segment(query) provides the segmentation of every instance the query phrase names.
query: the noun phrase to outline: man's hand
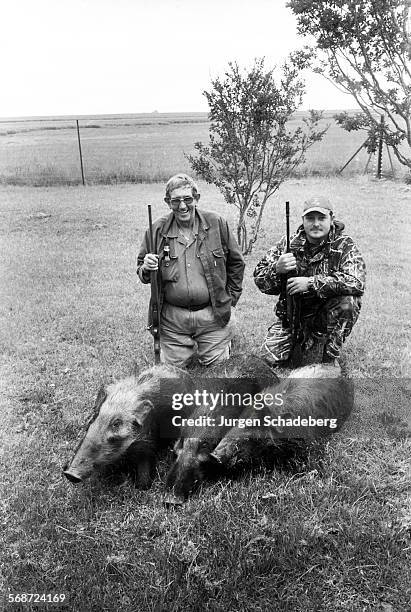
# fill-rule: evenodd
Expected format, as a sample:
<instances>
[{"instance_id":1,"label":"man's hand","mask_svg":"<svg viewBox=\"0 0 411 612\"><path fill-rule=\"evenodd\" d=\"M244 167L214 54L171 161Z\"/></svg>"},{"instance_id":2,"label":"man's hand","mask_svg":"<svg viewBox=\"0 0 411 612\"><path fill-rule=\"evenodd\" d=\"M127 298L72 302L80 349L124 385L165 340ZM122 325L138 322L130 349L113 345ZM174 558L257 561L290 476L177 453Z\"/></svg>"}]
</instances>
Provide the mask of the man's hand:
<instances>
[{"instance_id":1,"label":"man's hand","mask_svg":"<svg viewBox=\"0 0 411 612\"><path fill-rule=\"evenodd\" d=\"M158 255L156 254L149 253L145 255L142 266L141 267L142 271L145 271L150 272L158 269Z\"/></svg>"},{"instance_id":2,"label":"man's hand","mask_svg":"<svg viewBox=\"0 0 411 612\"><path fill-rule=\"evenodd\" d=\"M290 295L301 293L308 291L309 287L309 277L293 277L287 280L287 293Z\"/></svg>"},{"instance_id":3,"label":"man's hand","mask_svg":"<svg viewBox=\"0 0 411 612\"><path fill-rule=\"evenodd\" d=\"M285 274L294 270L296 270L297 266L295 256L291 253L286 253L281 255L278 260L276 264L276 272L280 274Z\"/></svg>"}]
</instances>

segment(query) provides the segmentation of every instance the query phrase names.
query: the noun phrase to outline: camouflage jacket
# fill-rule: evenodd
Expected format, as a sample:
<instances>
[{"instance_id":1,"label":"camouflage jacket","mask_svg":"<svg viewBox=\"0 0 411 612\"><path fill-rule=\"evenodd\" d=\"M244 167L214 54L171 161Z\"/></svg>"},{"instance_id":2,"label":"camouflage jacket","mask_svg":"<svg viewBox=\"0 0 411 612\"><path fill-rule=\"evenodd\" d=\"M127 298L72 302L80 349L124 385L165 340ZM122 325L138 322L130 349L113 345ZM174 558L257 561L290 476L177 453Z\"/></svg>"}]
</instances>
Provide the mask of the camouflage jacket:
<instances>
[{"instance_id":1,"label":"camouflage jacket","mask_svg":"<svg viewBox=\"0 0 411 612\"><path fill-rule=\"evenodd\" d=\"M297 261L297 267L296 276L310 277L310 295L326 299L338 295L349 295L360 296L364 293L366 269L364 261L358 248L350 237L342 234L345 225L339 221L334 221L327 239L319 246L313 248L308 242L302 224L298 229L295 235L290 239L290 249ZM286 252L286 238L284 235L276 246L270 249L265 256L257 265L254 271L254 282L263 293L274 295L280 294L282 275L276 273L276 264L280 256Z\"/></svg>"}]
</instances>

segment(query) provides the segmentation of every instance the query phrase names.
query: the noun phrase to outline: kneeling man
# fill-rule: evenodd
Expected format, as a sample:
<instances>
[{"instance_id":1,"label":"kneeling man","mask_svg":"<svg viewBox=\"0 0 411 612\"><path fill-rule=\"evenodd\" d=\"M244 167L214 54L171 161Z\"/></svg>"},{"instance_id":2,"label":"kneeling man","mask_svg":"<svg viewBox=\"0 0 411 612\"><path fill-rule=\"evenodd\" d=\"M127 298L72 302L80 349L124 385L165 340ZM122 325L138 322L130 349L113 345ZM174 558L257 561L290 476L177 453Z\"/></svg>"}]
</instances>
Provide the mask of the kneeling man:
<instances>
[{"instance_id":1,"label":"kneeling man","mask_svg":"<svg viewBox=\"0 0 411 612\"><path fill-rule=\"evenodd\" d=\"M342 345L350 333L359 315L365 284L365 265L359 249L351 238L343 234L344 224L334 219L330 201L321 195L306 201L303 209L302 224L290 241L290 252L286 253L286 236L282 238L257 265L254 272L254 279L257 286L264 294L280 295L282 279L287 274L287 294L294 297L295 310L300 319L291 323L299 326L298 343L306 357L305 362L334 362L339 358ZM269 329L264 343L267 358L275 364L285 365L293 348L293 334L288 320L286 299L279 299L276 308L277 318Z\"/></svg>"}]
</instances>

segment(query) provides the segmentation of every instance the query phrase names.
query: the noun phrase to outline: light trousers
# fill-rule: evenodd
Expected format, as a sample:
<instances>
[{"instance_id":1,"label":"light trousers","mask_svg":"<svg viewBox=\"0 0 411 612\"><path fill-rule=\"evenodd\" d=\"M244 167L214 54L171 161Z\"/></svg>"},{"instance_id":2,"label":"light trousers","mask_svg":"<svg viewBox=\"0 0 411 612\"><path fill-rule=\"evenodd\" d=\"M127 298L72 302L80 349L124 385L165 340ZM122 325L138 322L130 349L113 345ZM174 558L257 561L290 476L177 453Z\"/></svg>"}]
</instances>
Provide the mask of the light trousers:
<instances>
[{"instance_id":1,"label":"light trousers","mask_svg":"<svg viewBox=\"0 0 411 612\"><path fill-rule=\"evenodd\" d=\"M173 365L183 367L197 349L197 354L200 364L207 366L229 358L233 333L233 325L230 321L225 327L218 326L211 305L201 310L193 311L166 303L162 307L160 325L161 361Z\"/></svg>"}]
</instances>

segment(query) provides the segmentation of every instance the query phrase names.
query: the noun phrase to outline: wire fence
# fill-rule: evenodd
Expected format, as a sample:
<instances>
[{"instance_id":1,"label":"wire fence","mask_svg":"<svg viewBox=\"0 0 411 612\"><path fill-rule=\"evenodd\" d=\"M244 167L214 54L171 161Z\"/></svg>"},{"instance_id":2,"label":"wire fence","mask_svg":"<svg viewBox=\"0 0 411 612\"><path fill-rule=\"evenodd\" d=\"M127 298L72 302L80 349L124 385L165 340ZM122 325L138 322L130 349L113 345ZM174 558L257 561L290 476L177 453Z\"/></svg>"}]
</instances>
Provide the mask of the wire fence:
<instances>
[{"instance_id":1,"label":"wire fence","mask_svg":"<svg viewBox=\"0 0 411 612\"><path fill-rule=\"evenodd\" d=\"M183 171L189 173L191 169L185 155L194 151L194 143L198 141L208 142L209 121L206 113L178 113L168 114L152 113L144 115L126 115L82 117L12 119L0 121L0 183L14 185L29 185L33 186L156 182L166 180L173 174ZM323 119L323 125L331 125L322 141L315 143L307 153L305 162L294 171L296 176L327 176L339 173L345 164L344 175L360 174L366 172L377 174L377 155L369 156L364 145L364 132L348 132L337 126L330 111ZM384 146L381 155L382 165L381 176L404 176L405 170ZM299 113L291 122L290 128L302 126L303 113Z\"/></svg>"}]
</instances>

